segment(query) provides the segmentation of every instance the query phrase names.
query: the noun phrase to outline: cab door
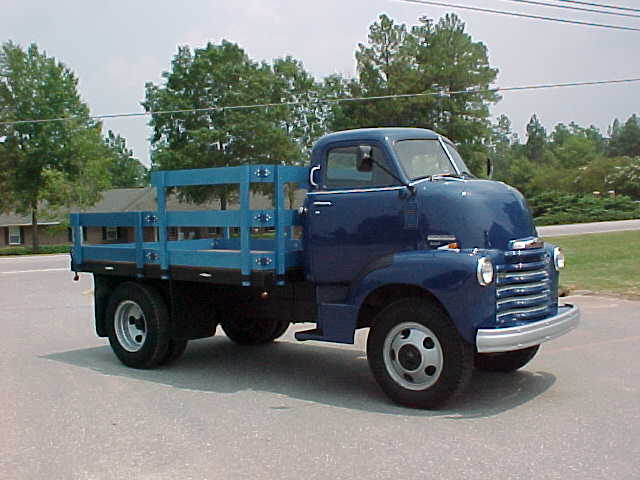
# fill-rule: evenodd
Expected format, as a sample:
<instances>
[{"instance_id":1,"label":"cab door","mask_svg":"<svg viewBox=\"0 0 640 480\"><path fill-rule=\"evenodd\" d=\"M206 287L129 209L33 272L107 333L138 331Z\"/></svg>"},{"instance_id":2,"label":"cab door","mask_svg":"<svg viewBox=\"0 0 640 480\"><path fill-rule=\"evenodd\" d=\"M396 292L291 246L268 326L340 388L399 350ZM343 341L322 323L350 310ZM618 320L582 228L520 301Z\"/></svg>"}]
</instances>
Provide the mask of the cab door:
<instances>
[{"instance_id":1,"label":"cab door","mask_svg":"<svg viewBox=\"0 0 640 480\"><path fill-rule=\"evenodd\" d=\"M345 144L335 144L326 150L316 176L319 184L317 189L308 193L306 201L307 215L305 235L308 279L317 283L350 283L374 261L394 252L409 249L415 242L414 235L405 229L405 214L408 192L390 172L397 176L394 166L388 159L383 147L371 141ZM357 150L360 145L371 145L374 161L370 171L359 171L357 167Z\"/></svg>"}]
</instances>

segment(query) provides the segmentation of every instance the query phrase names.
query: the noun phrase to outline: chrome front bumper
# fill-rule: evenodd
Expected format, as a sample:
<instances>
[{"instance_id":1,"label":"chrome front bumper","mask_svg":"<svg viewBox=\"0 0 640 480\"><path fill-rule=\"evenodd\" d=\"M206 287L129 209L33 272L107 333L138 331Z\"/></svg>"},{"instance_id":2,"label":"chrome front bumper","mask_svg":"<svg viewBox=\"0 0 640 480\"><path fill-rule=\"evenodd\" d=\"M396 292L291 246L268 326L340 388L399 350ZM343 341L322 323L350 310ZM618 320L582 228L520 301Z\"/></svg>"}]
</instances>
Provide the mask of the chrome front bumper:
<instances>
[{"instance_id":1,"label":"chrome front bumper","mask_svg":"<svg viewBox=\"0 0 640 480\"><path fill-rule=\"evenodd\" d=\"M579 322L580 314L577 306L567 304L559 306L557 315L521 326L505 328L487 329L478 329L476 340L477 351L481 353L502 352L521 349L536 345L551 340L564 334L575 328Z\"/></svg>"}]
</instances>

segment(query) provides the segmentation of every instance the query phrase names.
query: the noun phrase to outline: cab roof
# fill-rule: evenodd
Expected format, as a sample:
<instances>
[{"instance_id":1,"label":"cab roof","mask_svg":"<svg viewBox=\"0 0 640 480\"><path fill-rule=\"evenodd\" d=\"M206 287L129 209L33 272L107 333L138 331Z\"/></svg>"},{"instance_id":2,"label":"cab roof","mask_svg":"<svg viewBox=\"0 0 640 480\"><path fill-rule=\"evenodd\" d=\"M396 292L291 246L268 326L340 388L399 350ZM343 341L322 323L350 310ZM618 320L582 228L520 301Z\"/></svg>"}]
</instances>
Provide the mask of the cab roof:
<instances>
[{"instance_id":1,"label":"cab roof","mask_svg":"<svg viewBox=\"0 0 640 480\"><path fill-rule=\"evenodd\" d=\"M387 127L373 128L347 130L325 135L318 140L315 147L322 147L326 144L341 141L375 140L382 141L390 140L395 141L409 139L438 139L439 135L431 130L419 128Z\"/></svg>"}]
</instances>

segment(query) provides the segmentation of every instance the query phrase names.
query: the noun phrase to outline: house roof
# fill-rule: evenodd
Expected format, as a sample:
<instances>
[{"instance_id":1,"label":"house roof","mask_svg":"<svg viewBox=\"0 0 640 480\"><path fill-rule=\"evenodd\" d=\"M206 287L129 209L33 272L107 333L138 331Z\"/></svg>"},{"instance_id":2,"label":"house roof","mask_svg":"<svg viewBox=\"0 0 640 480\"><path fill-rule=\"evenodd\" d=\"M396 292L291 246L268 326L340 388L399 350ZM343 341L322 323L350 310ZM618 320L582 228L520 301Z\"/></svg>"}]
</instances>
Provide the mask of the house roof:
<instances>
[{"instance_id":1,"label":"house roof","mask_svg":"<svg viewBox=\"0 0 640 480\"><path fill-rule=\"evenodd\" d=\"M32 222L30 216L26 216L15 214L8 214L4 215L0 215L0 226L6 227L11 226L30 226ZM42 221L38 221L38 225L44 226L49 225L55 225L60 223L59 221L51 220L44 221L40 220Z\"/></svg>"},{"instance_id":2,"label":"house roof","mask_svg":"<svg viewBox=\"0 0 640 480\"><path fill-rule=\"evenodd\" d=\"M71 208L72 212L98 213L102 212L106 213L144 211L156 211L156 205L155 189L150 187L142 188L129 188L113 189L102 192L101 199L93 206L81 209ZM167 199L167 210L179 211L190 210L220 210L220 203L218 199L200 204L182 202L174 195L169 195ZM0 216L0 227L13 226L31 226L31 217L14 214L8 214ZM273 209L272 199L267 195L257 192L251 192L250 204L252 209ZM60 224L66 216L67 212L63 212L52 218L44 218L37 223L43 226ZM295 197L294 207L301 206L305 191L297 190ZM238 200L231 200L229 204L230 208L237 208Z\"/></svg>"}]
</instances>

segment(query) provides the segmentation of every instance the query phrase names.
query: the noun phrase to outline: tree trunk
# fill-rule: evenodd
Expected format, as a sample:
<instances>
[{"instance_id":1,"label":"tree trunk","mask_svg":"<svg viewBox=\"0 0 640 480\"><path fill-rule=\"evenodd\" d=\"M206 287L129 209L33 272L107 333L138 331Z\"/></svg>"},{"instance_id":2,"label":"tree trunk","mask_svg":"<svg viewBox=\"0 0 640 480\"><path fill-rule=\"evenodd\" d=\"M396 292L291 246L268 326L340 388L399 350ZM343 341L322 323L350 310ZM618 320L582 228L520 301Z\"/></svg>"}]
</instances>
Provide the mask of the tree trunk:
<instances>
[{"instance_id":1,"label":"tree trunk","mask_svg":"<svg viewBox=\"0 0 640 480\"><path fill-rule=\"evenodd\" d=\"M227 198L226 193L219 195L220 205L220 210L222 211L227 210ZM231 228L229 227L223 227L223 238L227 239L231 238Z\"/></svg>"},{"instance_id":2,"label":"tree trunk","mask_svg":"<svg viewBox=\"0 0 640 480\"><path fill-rule=\"evenodd\" d=\"M37 205L33 203L32 208L32 249L33 253L39 253L39 237L37 217Z\"/></svg>"}]
</instances>

